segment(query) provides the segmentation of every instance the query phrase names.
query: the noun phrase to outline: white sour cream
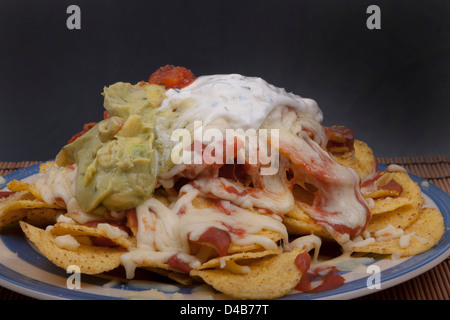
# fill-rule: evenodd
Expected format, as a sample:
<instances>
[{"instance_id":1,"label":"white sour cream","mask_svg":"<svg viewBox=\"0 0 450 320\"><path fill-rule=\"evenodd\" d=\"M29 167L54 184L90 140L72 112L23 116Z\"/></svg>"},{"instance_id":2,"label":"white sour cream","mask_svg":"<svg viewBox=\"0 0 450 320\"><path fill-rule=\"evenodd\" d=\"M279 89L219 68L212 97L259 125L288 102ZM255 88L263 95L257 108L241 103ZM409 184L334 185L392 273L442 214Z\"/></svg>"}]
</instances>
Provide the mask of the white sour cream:
<instances>
[{"instance_id":1,"label":"white sour cream","mask_svg":"<svg viewBox=\"0 0 450 320\"><path fill-rule=\"evenodd\" d=\"M167 97L163 102L161 108L172 108L182 102L189 101L187 109L184 103L178 124L181 125L201 119L204 126L218 119L224 119L227 123L229 128L237 128L245 130L250 128L258 129L268 114L276 107L281 105L291 107L312 114L317 121L322 122L323 114L314 100L306 98L287 92L283 89L276 87L257 77L247 77L237 74L228 74L226 75L212 75L199 77L190 85L180 90L171 89L166 92Z\"/></svg>"}]
</instances>

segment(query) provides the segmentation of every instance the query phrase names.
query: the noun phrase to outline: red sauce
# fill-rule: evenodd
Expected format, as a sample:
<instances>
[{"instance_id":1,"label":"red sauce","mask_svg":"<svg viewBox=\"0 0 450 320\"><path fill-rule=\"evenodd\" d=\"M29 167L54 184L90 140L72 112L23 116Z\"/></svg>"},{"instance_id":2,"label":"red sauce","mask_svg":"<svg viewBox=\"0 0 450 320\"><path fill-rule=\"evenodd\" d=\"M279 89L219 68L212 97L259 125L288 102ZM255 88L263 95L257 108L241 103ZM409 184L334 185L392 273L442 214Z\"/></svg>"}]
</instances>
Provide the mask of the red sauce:
<instances>
[{"instance_id":1,"label":"red sauce","mask_svg":"<svg viewBox=\"0 0 450 320\"><path fill-rule=\"evenodd\" d=\"M345 283L345 279L341 276L336 274L330 274L322 280L322 283L316 288L311 291L314 293L316 293L328 291L335 289L341 286Z\"/></svg>"},{"instance_id":2,"label":"red sauce","mask_svg":"<svg viewBox=\"0 0 450 320\"><path fill-rule=\"evenodd\" d=\"M207 243L213 246L216 250L219 256L226 256L231 242L231 238L228 232L218 228L214 227L210 227L195 241L192 242L200 244L203 243Z\"/></svg>"},{"instance_id":3,"label":"red sauce","mask_svg":"<svg viewBox=\"0 0 450 320\"><path fill-rule=\"evenodd\" d=\"M247 194L249 192L246 190L244 190L240 192L233 186L227 186L225 187L224 185L224 189L229 193L234 194L239 196L243 196Z\"/></svg>"},{"instance_id":4,"label":"red sauce","mask_svg":"<svg viewBox=\"0 0 450 320\"><path fill-rule=\"evenodd\" d=\"M236 228L233 227L223 222L220 223L225 226L228 230L229 232L237 235L241 237L245 235L245 233L246 233L244 229Z\"/></svg>"},{"instance_id":5,"label":"red sauce","mask_svg":"<svg viewBox=\"0 0 450 320\"><path fill-rule=\"evenodd\" d=\"M182 206L181 206L177 213L177 215L184 215L186 212L186 206L184 205Z\"/></svg>"},{"instance_id":6,"label":"red sauce","mask_svg":"<svg viewBox=\"0 0 450 320\"><path fill-rule=\"evenodd\" d=\"M88 227L95 228L101 223L107 223L124 231L130 234L130 230L121 222L117 222L117 223L104 220L96 220L94 221L90 221L84 224L84 225ZM116 243L112 240L106 237L101 237L91 236L90 238L93 244L97 246L110 247L116 247L119 245Z\"/></svg>"},{"instance_id":7,"label":"red sauce","mask_svg":"<svg viewBox=\"0 0 450 320\"><path fill-rule=\"evenodd\" d=\"M366 180L362 181L361 186L362 187L368 187L372 185L382 176L383 172L377 172L374 176Z\"/></svg>"},{"instance_id":8,"label":"red sauce","mask_svg":"<svg viewBox=\"0 0 450 320\"><path fill-rule=\"evenodd\" d=\"M176 254L174 254L168 259L167 264L172 268L187 274L191 271L191 267L185 262L178 258Z\"/></svg>"},{"instance_id":9,"label":"red sauce","mask_svg":"<svg viewBox=\"0 0 450 320\"><path fill-rule=\"evenodd\" d=\"M309 252L303 252L297 256L294 262L298 269L304 274L309 270L310 266L311 259L309 254L307 253Z\"/></svg>"},{"instance_id":10,"label":"red sauce","mask_svg":"<svg viewBox=\"0 0 450 320\"><path fill-rule=\"evenodd\" d=\"M148 82L151 84L163 85L167 88L180 89L187 86L191 83L196 79L193 74L190 70L184 67L169 65L161 67L151 75Z\"/></svg>"},{"instance_id":11,"label":"red sauce","mask_svg":"<svg viewBox=\"0 0 450 320\"><path fill-rule=\"evenodd\" d=\"M73 162L68 162L66 168L67 168L73 171L74 169L75 171L75 164L77 163Z\"/></svg>"},{"instance_id":12,"label":"red sauce","mask_svg":"<svg viewBox=\"0 0 450 320\"><path fill-rule=\"evenodd\" d=\"M225 215L229 215L233 212L228 208L226 207L222 204L222 200L218 199L213 199L211 200L215 203L215 207L222 213L227 214Z\"/></svg>"},{"instance_id":13,"label":"red sauce","mask_svg":"<svg viewBox=\"0 0 450 320\"><path fill-rule=\"evenodd\" d=\"M299 283L295 289L306 293L318 293L335 289L341 286L345 283L345 279L341 276L336 274L339 270L335 267L319 267L309 271L303 275ZM322 277L320 285L312 289L312 281L319 277Z\"/></svg>"},{"instance_id":14,"label":"red sauce","mask_svg":"<svg viewBox=\"0 0 450 320\"><path fill-rule=\"evenodd\" d=\"M394 179L391 179L388 183L381 187L381 189L386 190L394 191L398 193L398 194L402 193L403 189L401 185L397 183Z\"/></svg>"},{"instance_id":15,"label":"red sauce","mask_svg":"<svg viewBox=\"0 0 450 320\"><path fill-rule=\"evenodd\" d=\"M344 147L348 149L348 151L354 151L354 130L350 129L343 126L333 126L331 127L324 127L326 135L328 139L327 148Z\"/></svg>"},{"instance_id":16,"label":"red sauce","mask_svg":"<svg viewBox=\"0 0 450 320\"><path fill-rule=\"evenodd\" d=\"M134 233L132 234L137 234L138 227L138 223L136 209L129 209L131 210L127 210L126 217L126 227L127 227Z\"/></svg>"},{"instance_id":17,"label":"red sauce","mask_svg":"<svg viewBox=\"0 0 450 320\"><path fill-rule=\"evenodd\" d=\"M90 238L92 242L95 246L108 247L116 247L119 245L110 239L105 237L101 237L91 236Z\"/></svg>"},{"instance_id":18,"label":"red sauce","mask_svg":"<svg viewBox=\"0 0 450 320\"><path fill-rule=\"evenodd\" d=\"M309 152L303 152L293 144L287 141L279 140L280 151L290 159L293 164L294 177L291 181L300 185L306 182L315 186L317 191L313 192L314 196L312 205L302 204L302 208L308 212L314 212L315 214L313 219L320 224L325 224L330 226L338 233L347 233L351 235L358 235L366 226L361 226L354 228L350 228L342 224L330 224L328 217L340 213L338 212L324 209L331 200L332 202L333 189L341 185L342 183L338 174L339 173L338 166L332 159L326 155L318 144L312 143L309 139L305 139L306 144L305 147L309 147ZM354 189L356 199L364 209L366 217L366 225L370 218L371 214L360 191L360 184L355 182Z\"/></svg>"},{"instance_id":19,"label":"red sauce","mask_svg":"<svg viewBox=\"0 0 450 320\"><path fill-rule=\"evenodd\" d=\"M336 182L337 177L333 176L333 172L329 172L329 168L331 168L335 165L332 159L323 154L319 149L321 149L319 146L308 141L306 141L311 149L310 151L313 152L316 157L310 157L306 156L294 145L283 140L279 141L280 148L280 152L290 159L295 167L302 170L305 174L317 180L319 183L322 182L327 184Z\"/></svg>"},{"instance_id":20,"label":"red sauce","mask_svg":"<svg viewBox=\"0 0 450 320\"><path fill-rule=\"evenodd\" d=\"M342 142L346 140L350 140L354 139L354 131L351 129L344 126L334 126L330 127L326 127L324 128L327 136L329 140L332 140L338 142Z\"/></svg>"},{"instance_id":21,"label":"red sauce","mask_svg":"<svg viewBox=\"0 0 450 320\"><path fill-rule=\"evenodd\" d=\"M61 207L66 208L66 204L63 198L59 197L56 197L55 200L56 204Z\"/></svg>"},{"instance_id":22,"label":"red sauce","mask_svg":"<svg viewBox=\"0 0 450 320\"><path fill-rule=\"evenodd\" d=\"M6 198L16 193L15 191L1 191L0 194L0 199L2 198Z\"/></svg>"},{"instance_id":23,"label":"red sauce","mask_svg":"<svg viewBox=\"0 0 450 320\"><path fill-rule=\"evenodd\" d=\"M391 179L389 182L379 188L379 189L392 191L396 194L399 194L403 192L403 190L402 186L395 181L395 179ZM377 172L374 176L366 180L361 183L361 187L368 187L375 184L377 180L381 178L383 176L384 172Z\"/></svg>"},{"instance_id":24,"label":"red sauce","mask_svg":"<svg viewBox=\"0 0 450 320\"><path fill-rule=\"evenodd\" d=\"M302 202L301 207L308 211L314 211L317 217L312 218L317 224L326 225L330 225L336 233L343 234L347 234L351 236L355 236L360 234L365 229L371 218L371 213L369 209L364 205L366 216L366 221L364 225L358 227L352 228L342 224L330 224L326 218L331 215L337 214L337 212L329 212L324 210L320 208L320 204L317 200L313 206L303 203ZM362 202L362 201L357 194L358 201Z\"/></svg>"}]
</instances>

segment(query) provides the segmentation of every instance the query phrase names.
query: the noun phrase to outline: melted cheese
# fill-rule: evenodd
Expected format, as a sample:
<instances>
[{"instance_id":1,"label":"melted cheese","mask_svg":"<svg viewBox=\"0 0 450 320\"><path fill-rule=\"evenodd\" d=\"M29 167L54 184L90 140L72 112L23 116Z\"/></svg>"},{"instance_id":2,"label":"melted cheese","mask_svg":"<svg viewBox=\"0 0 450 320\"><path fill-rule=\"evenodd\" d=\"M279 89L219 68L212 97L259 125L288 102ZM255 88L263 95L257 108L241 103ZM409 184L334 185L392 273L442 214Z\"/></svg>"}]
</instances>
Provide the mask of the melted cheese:
<instances>
[{"instance_id":1,"label":"melted cheese","mask_svg":"<svg viewBox=\"0 0 450 320\"><path fill-rule=\"evenodd\" d=\"M66 216L76 221L81 224L83 224L89 221L98 220L100 216L85 212L81 209L76 198L75 186L75 182L77 171L76 163L71 166L65 167L60 167L55 165L49 168L45 171L37 174L34 179L34 185L39 191L43 201L49 204L57 205L67 210Z\"/></svg>"},{"instance_id":2,"label":"melted cheese","mask_svg":"<svg viewBox=\"0 0 450 320\"><path fill-rule=\"evenodd\" d=\"M120 237L123 237L128 238L128 233L115 226L110 225L112 224L106 223L99 223L97 226L98 229L105 231L109 239L116 239Z\"/></svg>"},{"instance_id":3,"label":"melted cheese","mask_svg":"<svg viewBox=\"0 0 450 320\"><path fill-rule=\"evenodd\" d=\"M72 235L68 234L67 235L63 235L61 236L55 237L54 241L57 246L63 249L70 250L72 251L77 249L80 245L80 244Z\"/></svg>"},{"instance_id":4,"label":"melted cheese","mask_svg":"<svg viewBox=\"0 0 450 320\"><path fill-rule=\"evenodd\" d=\"M43 173L39 173L36 178L35 185L44 201L49 204L54 204L61 205L61 199L65 205L69 207L72 203L72 201L75 197L75 187L76 169L73 167L61 167L53 166Z\"/></svg>"},{"instance_id":5,"label":"melted cheese","mask_svg":"<svg viewBox=\"0 0 450 320\"><path fill-rule=\"evenodd\" d=\"M377 241L381 241L393 239L401 237L404 233L404 230L400 228L396 228L390 224L389 224L385 227L375 232L375 236Z\"/></svg>"},{"instance_id":6,"label":"melted cheese","mask_svg":"<svg viewBox=\"0 0 450 320\"><path fill-rule=\"evenodd\" d=\"M399 241L399 245L401 248L405 248L409 247L410 242L411 238L415 233L416 232L411 232L413 233L405 234L401 235Z\"/></svg>"},{"instance_id":7,"label":"melted cheese","mask_svg":"<svg viewBox=\"0 0 450 320\"><path fill-rule=\"evenodd\" d=\"M360 179L356 171L341 165L334 161L323 147L326 142L324 135L324 130L311 116L286 107L277 107L265 120L262 127L267 128L278 128L280 132L280 152L291 161L296 183L304 187L306 183L313 185L319 190L315 191L314 205L301 204L302 208L318 223L324 226L335 238L338 242L343 243L349 239L348 234L355 235L363 231L370 217L370 211L367 203L359 189Z\"/></svg>"},{"instance_id":8,"label":"melted cheese","mask_svg":"<svg viewBox=\"0 0 450 320\"><path fill-rule=\"evenodd\" d=\"M229 214L222 213L217 207L195 208L192 202L201 192L188 183L180 191L181 196L168 207L154 197L148 200L136 208L138 223L137 244L138 249L122 255L122 261L127 271L127 276L132 277L136 267L147 262L165 263L174 253L192 268L200 266L200 260L196 257L190 255L189 241L195 242L211 226L228 232L233 243L241 245L250 244L258 244L267 249L275 249L279 247L271 238L256 234L263 230L270 230L280 233L287 242L287 232L285 226L278 220L265 215L258 214L230 203L226 204L230 210Z\"/></svg>"},{"instance_id":9,"label":"melted cheese","mask_svg":"<svg viewBox=\"0 0 450 320\"><path fill-rule=\"evenodd\" d=\"M303 250L308 252L313 249L315 249L313 258L312 262L315 263L317 260L319 253L320 248L322 244L322 240L317 236L313 234L310 235L304 236L303 236L296 239L290 242L289 245L290 248L299 248Z\"/></svg>"},{"instance_id":10,"label":"melted cheese","mask_svg":"<svg viewBox=\"0 0 450 320\"><path fill-rule=\"evenodd\" d=\"M264 188L251 188L238 185L226 179L218 177L214 178L206 177L199 178L194 181L193 185L197 188L204 194L209 194L217 198L227 200L240 207L249 209L260 208L268 210L275 213L284 214L290 211L294 208L294 199L292 194L285 179L280 176L285 172L279 169L280 175L264 176L260 176L264 184Z\"/></svg>"}]
</instances>

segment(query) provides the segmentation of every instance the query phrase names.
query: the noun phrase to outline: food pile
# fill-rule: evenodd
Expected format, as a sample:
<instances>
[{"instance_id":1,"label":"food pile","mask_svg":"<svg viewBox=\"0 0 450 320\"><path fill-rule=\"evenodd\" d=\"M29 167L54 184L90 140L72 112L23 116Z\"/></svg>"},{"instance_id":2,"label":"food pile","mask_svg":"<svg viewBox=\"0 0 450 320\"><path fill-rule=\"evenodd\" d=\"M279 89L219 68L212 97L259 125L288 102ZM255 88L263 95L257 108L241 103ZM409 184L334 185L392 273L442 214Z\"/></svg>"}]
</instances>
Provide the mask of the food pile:
<instances>
[{"instance_id":1,"label":"food pile","mask_svg":"<svg viewBox=\"0 0 450 320\"><path fill-rule=\"evenodd\" d=\"M76 264L82 273L99 275L119 270L123 281L133 279L140 268L162 276L184 287L205 283L230 297L241 299L276 299L297 291L319 292L308 283L320 262L321 246L336 244L347 259L373 254L383 255L387 258L408 257L427 251L439 242L445 230L442 214L436 209L425 207L420 188L401 166L391 165L381 172L370 146L354 137L352 129L341 126L326 127L321 124L323 116L315 101L289 93L260 79L234 74L195 77L191 71L183 67L165 66L153 73L148 80L134 84L119 82L104 88L104 119L86 124L81 132L73 136L53 160L41 164L39 173L25 181L11 180L0 194L0 227L19 224L25 235L46 258L63 269ZM330 288L338 287L345 281L334 267L329 274Z\"/></svg>"}]
</instances>

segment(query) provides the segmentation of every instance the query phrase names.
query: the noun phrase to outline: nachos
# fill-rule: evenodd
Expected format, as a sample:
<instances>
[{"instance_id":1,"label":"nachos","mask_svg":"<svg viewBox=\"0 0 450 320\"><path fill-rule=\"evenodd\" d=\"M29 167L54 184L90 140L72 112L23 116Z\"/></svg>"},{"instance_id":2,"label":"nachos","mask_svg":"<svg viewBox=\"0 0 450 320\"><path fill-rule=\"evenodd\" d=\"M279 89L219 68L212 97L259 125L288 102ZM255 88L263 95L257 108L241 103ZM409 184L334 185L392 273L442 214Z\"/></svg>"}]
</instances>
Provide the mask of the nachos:
<instances>
[{"instance_id":1,"label":"nachos","mask_svg":"<svg viewBox=\"0 0 450 320\"><path fill-rule=\"evenodd\" d=\"M137 269L149 270L184 285L207 283L217 290L235 298L250 299L268 299L279 298L302 288L301 283L319 253L322 242L335 243L347 254L378 253L399 256L411 256L425 251L437 244L444 232L443 218L438 210L424 207L419 187L400 166L393 166L379 172L374 154L367 144L357 139L351 129L341 126L322 126L323 115L316 102L276 87L259 78L232 74L195 77L191 71L183 67L165 66L153 73L148 80L134 84L119 82L104 88L104 119L86 124L81 132L72 137L51 162L42 163L39 173L29 182L13 180L8 183L8 191L0 192L0 227L17 221L27 237L46 258L63 269L75 264L85 274L99 274L122 268L126 279L134 279Z\"/></svg>"}]
</instances>

